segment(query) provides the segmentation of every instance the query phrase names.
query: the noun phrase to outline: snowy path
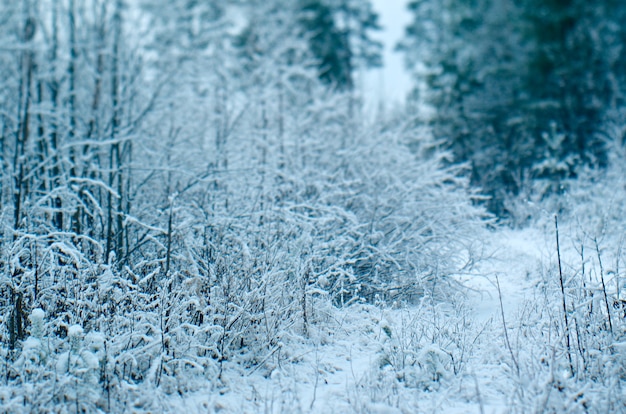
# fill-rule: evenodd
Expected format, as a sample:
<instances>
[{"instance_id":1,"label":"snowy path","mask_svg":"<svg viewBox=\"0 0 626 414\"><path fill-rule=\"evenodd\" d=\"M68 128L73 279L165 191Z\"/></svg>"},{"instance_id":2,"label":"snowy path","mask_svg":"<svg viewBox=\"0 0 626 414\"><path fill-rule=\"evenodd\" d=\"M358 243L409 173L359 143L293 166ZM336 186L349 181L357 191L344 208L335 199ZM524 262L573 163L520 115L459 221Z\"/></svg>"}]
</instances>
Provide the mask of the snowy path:
<instances>
[{"instance_id":1,"label":"snowy path","mask_svg":"<svg viewBox=\"0 0 626 414\"><path fill-rule=\"evenodd\" d=\"M497 285L499 281L505 320L513 350L516 355L524 339L518 336L519 328L526 323L526 306L537 301L538 284L546 271L545 266L556 261L555 242L552 234L535 229L527 229L519 232L500 228L491 242L494 250L493 257L478 265L477 276L465 276L459 280L469 289L468 302L472 318L478 325L488 327L482 334L482 340L478 341L474 353L475 357L469 369L482 407L477 407L475 402L471 404L452 404L456 409L449 408L445 412L472 413L478 412L493 413L510 412L510 402L505 400L511 381L514 363L505 345L500 298Z\"/></svg>"},{"instance_id":2,"label":"snowy path","mask_svg":"<svg viewBox=\"0 0 626 414\"><path fill-rule=\"evenodd\" d=\"M555 242L537 230L529 229L523 232L501 229L495 235L496 239L492 241L493 257L479 265L478 276L471 275L460 278L461 283L474 291L469 294L471 307L476 311L475 317L480 321L485 321L493 317L497 320L501 320L499 296L496 283L496 275L501 289L505 314L507 319L515 313L528 295L532 295L537 281L537 274L541 272L541 265L552 257L552 250Z\"/></svg>"}]
</instances>

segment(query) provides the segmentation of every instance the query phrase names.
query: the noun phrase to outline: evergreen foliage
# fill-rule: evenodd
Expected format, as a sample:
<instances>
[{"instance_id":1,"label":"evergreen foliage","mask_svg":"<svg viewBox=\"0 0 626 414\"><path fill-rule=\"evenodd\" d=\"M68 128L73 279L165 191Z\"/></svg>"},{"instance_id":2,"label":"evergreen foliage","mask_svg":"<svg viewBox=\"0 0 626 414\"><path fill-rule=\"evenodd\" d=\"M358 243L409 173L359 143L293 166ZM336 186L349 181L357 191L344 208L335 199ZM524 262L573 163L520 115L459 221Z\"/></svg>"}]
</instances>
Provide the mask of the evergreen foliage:
<instances>
[{"instance_id":1,"label":"evergreen foliage","mask_svg":"<svg viewBox=\"0 0 626 414\"><path fill-rule=\"evenodd\" d=\"M482 187L492 198L490 210L503 217L514 214L504 205L511 196L526 195L550 188L559 192L559 181L575 176L582 166L606 167L607 156L603 131L603 120L608 109L619 106L623 95L623 54L619 52L625 33L620 22L624 12L619 2L539 1L512 2L483 0L470 2L450 0L445 2L415 1L408 5L415 17L399 47L405 52L408 66L413 69L417 82L413 99L431 106L435 114L431 120L436 135L449 141L457 161L471 161L473 183ZM540 181L558 183L550 186L534 186Z\"/></svg>"},{"instance_id":2,"label":"evergreen foliage","mask_svg":"<svg viewBox=\"0 0 626 414\"><path fill-rule=\"evenodd\" d=\"M299 14L299 23L302 28L302 35L308 39L310 50L317 61L318 75L322 81L340 90L353 90L355 70L362 68L377 67L381 65L381 56L382 44L371 38L371 31L380 30L376 13L372 9L370 2L347 0L299 0L298 4Z\"/></svg>"}]
</instances>

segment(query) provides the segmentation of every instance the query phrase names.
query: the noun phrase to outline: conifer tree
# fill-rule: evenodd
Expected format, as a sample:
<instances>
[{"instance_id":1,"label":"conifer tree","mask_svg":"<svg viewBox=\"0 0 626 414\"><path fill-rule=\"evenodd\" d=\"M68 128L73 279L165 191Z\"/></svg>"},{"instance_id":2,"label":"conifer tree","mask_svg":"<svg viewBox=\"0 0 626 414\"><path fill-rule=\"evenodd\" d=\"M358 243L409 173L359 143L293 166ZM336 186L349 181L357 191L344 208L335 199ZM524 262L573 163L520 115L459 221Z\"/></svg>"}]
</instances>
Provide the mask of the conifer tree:
<instances>
[{"instance_id":1,"label":"conifer tree","mask_svg":"<svg viewBox=\"0 0 626 414\"><path fill-rule=\"evenodd\" d=\"M354 86L354 74L357 69L380 66L382 44L371 38L371 32L380 29L377 20L378 16L372 9L370 1L330 0L300 0L298 4L300 12L299 22L302 27L304 36L308 39L311 51L317 60L318 70L320 79L327 84L340 90L351 90Z\"/></svg>"},{"instance_id":2,"label":"conifer tree","mask_svg":"<svg viewBox=\"0 0 626 414\"><path fill-rule=\"evenodd\" d=\"M624 15L624 7L613 0L592 3L575 0L526 1L522 2L482 0L469 1L450 0L442 1L412 1L408 7L415 17L400 47L405 53L408 67L415 73L416 86L411 99L430 106L434 115L429 118L436 136L448 142L458 162L471 162L472 180L491 196L490 209L501 216L509 214L504 202L510 197L535 192L538 198L560 188L559 182L565 178L574 177L581 166L606 166L606 155L602 135L603 124L608 108L616 108L623 99L623 54L619 52L625 34L619 18ZM546 180L554 182L547 186L536 184ZM557 146L554 137L561 137Z\"/></svg>"}]
</instances>

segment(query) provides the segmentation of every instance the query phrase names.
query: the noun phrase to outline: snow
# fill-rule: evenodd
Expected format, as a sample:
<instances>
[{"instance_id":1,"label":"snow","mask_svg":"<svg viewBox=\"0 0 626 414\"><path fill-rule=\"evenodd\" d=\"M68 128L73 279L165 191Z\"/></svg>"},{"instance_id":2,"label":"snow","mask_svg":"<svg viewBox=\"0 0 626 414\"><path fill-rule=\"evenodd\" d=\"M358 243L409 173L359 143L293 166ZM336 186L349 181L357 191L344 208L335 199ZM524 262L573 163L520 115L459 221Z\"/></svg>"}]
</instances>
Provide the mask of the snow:
<instances>
[{"instance_id":1,"label":"snow","mask_svg":"<svg viewBox=\"0 0 626 414\"><path fill-rule=\"evenodd\" d=\"M620 292L623 228L623 155L614 160L605 183L595 174L568 181L556 201L540 195L509 200L512 220L522 231L496 225L481 204L464 165L454 164L428 127L399 105L411 84L394 49L410 16L405 1L377 0L374 7L381 12L386 66L359 86L378 112L374 118L354 109L354 97L322 84L312 62L297 64L299 53L309 56L305 38L285 36L297 15L274 13L284 3L242 3L228 12L233 26L222 27L186 14L208 12L209 3L195 2L190 8L164 2L153 6L155 28L137 46L138 63L129 58L135 48L114 23L119 6L102 9L107 34L100 44L94 11L57 18L42 5L34 8L53 34L75 16L82 24L79 37L89 52L71 56L71 74L46 56L57 55L42 38L30 45L19 40L22 59L35 73L30 80L8 54L2 65L9 77L0 99L29 118L7 119L3 129L24 139L6 141L3 192L3 302L0 336L0 412L389 413L620 412L626 407L626 306ZM245 10L259 15L245 49L233 48L228 36L241 32ZM201 40L187 51L189 21L206 23L215 38ZM30 102L22 92L48 81L59 82L58 97L46 89ZM558 266L554 221L548 210L564 212L559 258ZM59 32L59 50L73 50L71 32ZM137 3L130 14L140 27L147 24ZM2 31L6 41L16 40L13 25Z\"/></svg>"},{"instance_id":2,"label":"snow","mask_svg":"<svg viewBox=\"0 0 626 414\"><path fill-rule=\"evenodd\" d=\"M68 335L70 339L77 340L81 338L83 334L83 329L81 326L77 325L73 325L69 327L68 331Z\"/></svg>"},{"instance_id":3,"label":"snow","mask_svg":"<svg viewBox=\"0 0 626 414\"><path fill-rule=\"evenodd\" d=\"M32 337L40 339L42 338L44 327L44 321L45 313L41 308L37 308L32 311L30 316L31 326L31 333Z\"/></svg>"},{"instance_id":4,"label":"snow","mask_svg":"<svg viewBox=\"0 0 626 414\"><path fill-rule=\"evenodd\" d=\"M134 395L134 407L139 412L152 410L156 401L149 395L158 395L159 406L166 412L218 412L387 413L445 412L450 413L497 413L553 410L557 412L580 412L584 404L602 407L605 389L576 383L559 352L562 339L556 326L560 319L557 296L549 294L550 285L555 286L556 242L550 225L516 230L500 228L489 233L485 256L470 273L455 276L457 284L451 284L447 300L424 297L415 303L373 304L358 303L342 308L329 307L321 296L313 306L308 333L286 332L276 346L257 358L257 364L245 365L235 359L224 361L220 378L188 379L187 392L180 392L181 383L157 382L163 359L152 360L144 386L124 384L129 395ZM68 330L69 352L61 353L56 364L57 375L83 375L84 386L97 383L97 373L106 351L104 334L89 332L82 343L83 327L73 324ZM24 342L26 372L34 372L47 355L39 339L30 338ZM573 270L577 258L571 233L564 229L562 237L562 259ZM617 355L612 363L624 364L625 341L617 340L610 347ZM31 315L34 327L45 314L41 309ZM588 357L608 361L601 351Z\"/></svg>"},{"instance_id":5,"label":"snow","mask_svg":"<svg viewBox=\"0 0 626 414\"><path fill-rule=\"evenodd\" d=\"M505 305L505 314L511 329L516 323L514 317L527 297L532 295L534 273L545 254L540 235L531 230L521 231L504 230L494 234L493 246L498 248L474 275L457 277L468 289L467 297L462 302L467 320L473 320L465 333L477 346L461 379L455 377L445 341L418 347L420 328L431 324L426 316L428 304L382 308L364 304L335 310L327 325L311 328L309 338L297 338L284 345L285 349L268 357L263 366L244 371L234 363L226 369L223 384L218 393L207 394L207 390L201 390L178 402L188 409L215 412L277 412L335 413L352 412L385 413L440 412L461 413L485 412L494 413L507 412L507 402L502 392L498 392L510 379L506 378L507 366L500 361L507 358L504 350L498 349L502 334L498 296L495 279L498 274ZM403 351L403 358L413 358L422 365L395 372L391 366ZM450 304L437 305L436 316L443 318L446 313L454 323L460 311ZM432 373L439 378L432 382ZM400 382L397 375L406 375Z\"/></svg>"},{"instance_id":6,"label":"snow","mask_svg":"<svg viewBox=\"0 0 626 414\"><path fill-rule=\"evenodd\" d=\"M499 413L510 412L512 405L511 389L516 387L512 378L513 365L503 342L503 330L496 277L499 281L507 327L518 359L527 357L516 332L523 328L525 321L520 315L537 294L537 287L540 283L542 266L551 258L550 234L536 229L516 230L501 229L492 234L491 246L493 255L479 265L474 274L457 277L467 290L451 300L459 303L438 304L435 314L428 314L429 303L382 308L371 305L354 305L345 309L335 309L327 326L313 328L309 338L301 338L287 343L280 356L273 355L266 366L250 371L228 369L224 381L225 386L215 398L207 397L205 392L199 392L185 402L186 406L206 407L217 412L271 412L341 413L346 412L392 413L436 412L457 413ZM467 347L459 372L455 373L448 354L457 352L449 341L454 335L445 340L429 338L421 343L418 337L430 335L419 330L438 323L424 320L433 316L446 320L438 326L440 338L462 318L461 330L455 333L463 337L461 345ZM568 369L553 372L554 377L533 382L533 378L519 378L520 386L527 387L540 395L539 406L549 404L552 399L553 382L570 382ZM399 357L414 360L418 364L401 370L394 369ZM624 343L615 343L615 349L622 350ZM570 402L570 408L576 412L576 405Z\"/></svg>"},{"instance_id":7,"label":"snow","mask_svg":"<svg viewBox=\"0 0 626 414\"><path fill-rule=\"evenodd\" d=\"M475 274L459 277L459 281L469 289L472 306L475 310L475 318L483 322L495 317L499 318L500 311L496 277L499 281L504 301L505 314L509 315L520 307L526 297L532 294L534 276L541 267L542 261L548 253L544 237L535 229L528 229L524 231L516 231L508 229L500 229L491 241L493 256L480 264L480 269Z\"/></svg>"}]
</instances>

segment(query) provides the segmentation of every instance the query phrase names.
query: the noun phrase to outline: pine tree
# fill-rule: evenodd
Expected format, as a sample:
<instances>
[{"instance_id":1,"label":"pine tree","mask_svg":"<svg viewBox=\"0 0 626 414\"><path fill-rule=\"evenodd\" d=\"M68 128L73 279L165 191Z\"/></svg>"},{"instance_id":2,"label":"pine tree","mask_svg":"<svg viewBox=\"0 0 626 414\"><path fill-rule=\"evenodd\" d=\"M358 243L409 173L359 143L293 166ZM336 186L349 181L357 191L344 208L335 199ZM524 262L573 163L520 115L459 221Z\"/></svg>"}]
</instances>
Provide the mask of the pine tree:
<instances>
[{"instance_id":1,"label":"pine tree","mask_svg":"<svg viewBox=\"0 0 626 414\"><path fill-rule=\"evenodd\" d=\"M448 0L444 1L416 1L409 3L409 9L415 17L399 47L405 54L407 65L414 73L416 84L410 100L430 108L431 115L425 115L436 137L447 142L457 162L471 162L472 182L491 195L516 187L523 170L529 143L520 137L517 125L522 114L519 107L521 88L520 67L523 67L524 46L520 40L520 31L516 19L518 11L514 3L509 1L477 0L473 1ZM500 213L502 199L494 196L490 202L490 210Z\"/></svg>"},{"instance_id":2,"label":"pine tree","mask_svg":"<svg viewBox=\"0 0 626 414\"><path fill-rule=\"evenodd\" d=\"M346 39L336 26L331 9L321 0L303 0L301 7L302 15L300 19L305 35L309 37L310 48L313 54L318 60L317 64L320 80L339 89L351 89L353 85L352 73L353 69L349 45Z\"/></svg>"},{"instance_id":3,"label":"pine tree","mask_svg":"<svg viewBox=\"0 0 626 414\"><path fill-rule=\"evenodd\" d=\"M318 61L317 65L320 79L326 83L340 90L351 90L354 86L354 74L357 69L364 68L376 67L381 65L381 56L382 44L371 38L371 32L380 29L377 20L378 16L373 10L369 1L332 0L300 0L298 5L300 12L299 22L302 27L304 36L308 39L311 51Z\"/></svg>"},{"instance_id":4,"label":"pine tree","mask_svg":"<svg viewBox=\"0 0 626 414\"><path fill-rule=\"evenodd\" d=\"M529 110L533 124L529 125L537 136L548 131L548 126L553 122L566 135L559 149L561 160L571 155L576 157L567 175L574 175L576 166L581 164L606 165L607 156L602 140L598 135L605 111L621 93L613 84L622 75L614 70L620 59L615 57L615 48L619 41L619 8L611 0L592 3L575 0L562 0L540 1L530 0L526 3L524 17L528 23L527 33L532 45L530 52L526 82Z\"/></svg>"}]
</instances>

